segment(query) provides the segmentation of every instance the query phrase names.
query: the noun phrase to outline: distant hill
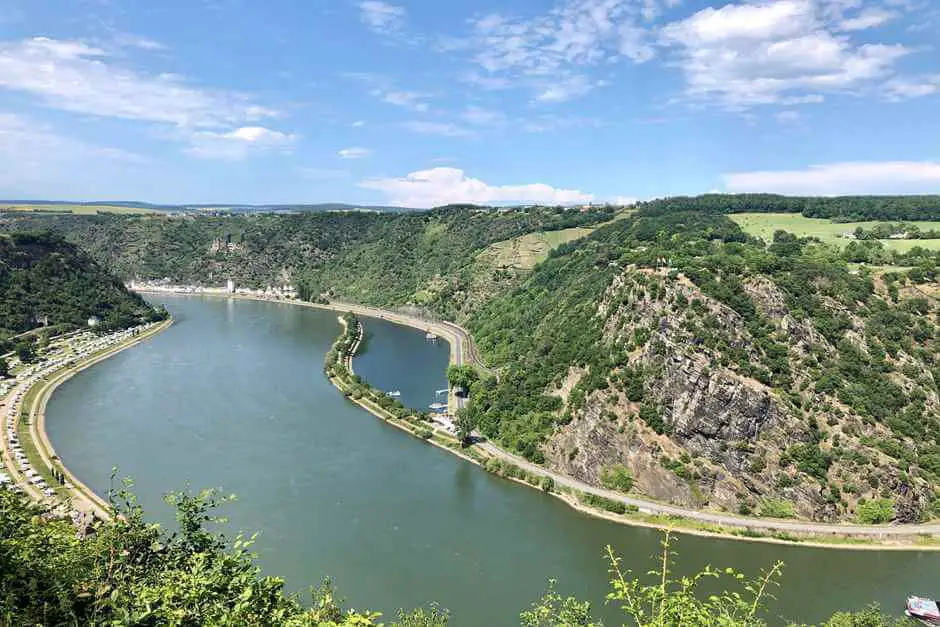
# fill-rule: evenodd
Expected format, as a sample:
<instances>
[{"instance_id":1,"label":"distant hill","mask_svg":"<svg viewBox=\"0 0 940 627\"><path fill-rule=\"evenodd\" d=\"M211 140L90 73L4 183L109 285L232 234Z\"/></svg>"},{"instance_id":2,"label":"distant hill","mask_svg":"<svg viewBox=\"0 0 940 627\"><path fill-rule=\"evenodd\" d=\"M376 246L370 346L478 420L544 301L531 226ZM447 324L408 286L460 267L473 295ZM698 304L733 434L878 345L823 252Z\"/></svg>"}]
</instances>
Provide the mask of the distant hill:
<instances>
[{"instance_id":1,"label":"distant hill","mask_svg":"<svg viewBox=\"0 0 940 627\"><path fill-rule=\"evenodd\" d=\"M163 317L138 296L128 291L122 282L74 245L51 233L20 233L0 234L0 339L28 331L45 324L67 328L84 327L91 316L99 317L101 329L124 328Z\"/></svg>"},{"instance_id":2,"label":"distant hill","mask_svg":"<svg viewBox=\"0 0 940 627\"><path fill-rule=\"evenodd\" d=\"M0 211L5 207L40 207L52 211L60 207L66 211L76 208L101 208L105 211L114 208L137 209L144 211L179 212L190 211L219 211L237 213L287 212L297 213L306 212L353 211L406 212L416 209L379 205L357 205L345 203L281 204L262 205L217 203L203 204L158 204L136 201L85 201L81 202L62 200L8 199L10 200L0 200Z\"/></svg>"}]
</instances>

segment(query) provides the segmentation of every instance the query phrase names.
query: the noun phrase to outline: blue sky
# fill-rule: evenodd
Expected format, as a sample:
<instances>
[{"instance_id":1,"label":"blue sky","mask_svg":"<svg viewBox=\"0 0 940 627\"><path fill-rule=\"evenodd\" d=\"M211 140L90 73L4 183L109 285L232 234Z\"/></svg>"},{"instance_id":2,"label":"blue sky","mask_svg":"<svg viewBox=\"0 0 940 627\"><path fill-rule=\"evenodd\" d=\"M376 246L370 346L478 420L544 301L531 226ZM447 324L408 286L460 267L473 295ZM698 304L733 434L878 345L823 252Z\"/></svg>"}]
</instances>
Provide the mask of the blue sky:
<instances>
[{"instance_id":1,"label":"blue sky","mask_svg":"<svg viewBox=\"0 0 940 627\"><path fill-rule=\"evenodd\" d=\"M340 201L425 206L464 201L496 204L518 202L583 203L719 191L768 191L811 194L939 192L940 6L933 0L783 0L709 4L684 0L179 0L0 0L0 197L251 203Z\"/></svg>"}]
</instances>

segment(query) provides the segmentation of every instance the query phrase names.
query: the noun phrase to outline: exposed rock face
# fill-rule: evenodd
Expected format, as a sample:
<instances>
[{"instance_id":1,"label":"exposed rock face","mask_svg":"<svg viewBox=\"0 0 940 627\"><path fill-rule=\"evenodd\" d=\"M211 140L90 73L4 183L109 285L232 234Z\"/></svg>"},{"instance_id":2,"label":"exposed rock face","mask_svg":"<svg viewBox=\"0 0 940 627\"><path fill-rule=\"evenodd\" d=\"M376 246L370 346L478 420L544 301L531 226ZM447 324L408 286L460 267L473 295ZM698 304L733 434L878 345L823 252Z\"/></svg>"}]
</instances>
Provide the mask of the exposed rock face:
<instances>
[{"instance_id":1,"label":"exposed rock face","mask_svg":"<svg viewBox=\"0 0 940 627\"><path fill-rule=\"evenodd\" d=\"M739 314L706 296L685 278L629 268L613 282L597 311L604 321L605 340L611 348L621 348L628 354L628 365L610 373L608 388L593 391L572 415L572 421L555 432L543 449L549 467L598 485L604 468L617 463L629 467L635 479L634 492L672 503L757 513L768 499L788 502L797 516L826 521L850 519L859 499L889 494L896 500L897 521L917 521L930 503L930 485L923 478L908 477L896 461L871 445L890 433L885 426L856 416L839 399L812 391L815 383L804 365L836 350L808 320L799 320L788 310L784 297L770 280L758 278L746 283L745 290L773 329L772 333L789 347L786 359L795 389L805 389L804 394L785 394L773 389L766 359ZM643 376L642 399L628 400L625 378ZM847 331L848 342L865 344L863 326ZM937 400L929 396L925 401L928 407Z\"/></svg>"}]
</instances>

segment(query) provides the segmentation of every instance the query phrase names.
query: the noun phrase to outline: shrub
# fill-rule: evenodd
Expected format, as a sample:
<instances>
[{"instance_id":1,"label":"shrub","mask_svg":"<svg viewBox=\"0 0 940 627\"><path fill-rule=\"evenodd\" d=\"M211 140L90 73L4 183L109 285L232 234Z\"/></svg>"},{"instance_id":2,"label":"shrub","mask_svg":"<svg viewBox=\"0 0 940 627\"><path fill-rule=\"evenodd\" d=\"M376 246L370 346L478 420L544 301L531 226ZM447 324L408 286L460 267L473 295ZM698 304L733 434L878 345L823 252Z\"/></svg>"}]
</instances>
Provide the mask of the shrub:
<instances>
[{"instance_id":1,"label":"shrub","mask_svg":"<svg viewBox=\"0 0 940 627\"><path fill-rule=\"evenodd\" d=\"M658 434L669 434L671 430L662 417L659 411L654 406L647 404L643 404L640 408L639 417Z\"/></svg>"},{"instance_id":2,"label":"shrub","mask_svg":"<svg viewBox=\"0 0 940 627\"><path fill-rule=\"evenodd\" d=\"M762 517L775 518L795 518L795 512L793 504L787 500L768 497L761 501L759 508L758 515Z\"/></svg>"},{"instance_id":3,"label":"shrub","mask_svg":"<svg viewBox=\"0 0 940 627\"><path fill-rule=\"evenodd\" d=\"M887 498L879 498L869 501L861 500L856 510L856 521L862 524L879 524L891 521L895 516L894 500Z\"/></svg>"},{"instance_id":4,"label":"shrub","mask_svg":"<svg viewBox=\"0 0 940 627\"><path fill-rule=\"evenodd\" d=\"M620 463L603 468L600 474L600 480L602 485L606 488L624 492L630 491L634 485L634 481L631 471Z\"/></svg>"}]
</instances>

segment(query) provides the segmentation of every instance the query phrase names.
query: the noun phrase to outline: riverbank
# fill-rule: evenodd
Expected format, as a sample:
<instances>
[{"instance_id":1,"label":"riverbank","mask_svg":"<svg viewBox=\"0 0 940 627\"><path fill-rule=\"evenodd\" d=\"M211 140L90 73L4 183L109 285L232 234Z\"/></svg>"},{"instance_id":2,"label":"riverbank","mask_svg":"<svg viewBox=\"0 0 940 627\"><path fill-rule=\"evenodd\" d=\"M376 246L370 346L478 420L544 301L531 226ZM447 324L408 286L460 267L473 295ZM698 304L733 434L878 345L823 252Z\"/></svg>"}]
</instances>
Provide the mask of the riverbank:
<instances>
[{"instance_id":1,"label":"riverbank","mask_svg":"<svg viewBox=\"0 0 940 627\"><path fill-rule=\"evenodd\" d=\"M940 524L867 526L863 525L818 523L788 520L749 518L711 511L692 510L627 495L596 487L538 466L485 441L464 448L449 434L426 423L419 425L401 420L370 401L349 398L380 419L493 472L496 465L491 460L498 460L505 467L493 473L540 490L546 478L555 485L549 492L583 513L624 524L656 528L670 528L681 533L711 537L830 548L881 550L940 550ZM341 312L350 312L360 316L382 319L435 334L449 342L452 364L472 363L470 357L476 355L469 332L455 324L429 320L367 306L336 302L323 304L239 294L214 294L205 294L296 305ZM334 386L344 393L348 391L348 383L329 376ZM420 429L430 428L433 436L425 438ZM596 507L601 502L606 508Z\"/></svg>"},{"instance_id":2,"label":"riverbank","mask_svg":"<svg viewBox=\"0 0 940 627\"><path fill-rule=\"evenodd\" d=\"M47 435L45 428L45 412L48 401L59 386L80 372L126 349L137 345L169 327L174 322L172 318L145 328L138 334L133 334L120 341L17 386L9 392L8 399L22 399L22 408L14 400L7 408L6 422L18 436L30 465L54 487L55 496L51 497L44 494L34 486L24 472L19 471L14 463L7 438L3 438L3 450L4 460L12 472L17 485L33 500L43 503L67 503L72 510L101 519L108 519L111 515L110 505L74 475L57 455ZM54 483L50 480L58 475L62 479L60 483Z\"/></svg>"}]
</instances>

